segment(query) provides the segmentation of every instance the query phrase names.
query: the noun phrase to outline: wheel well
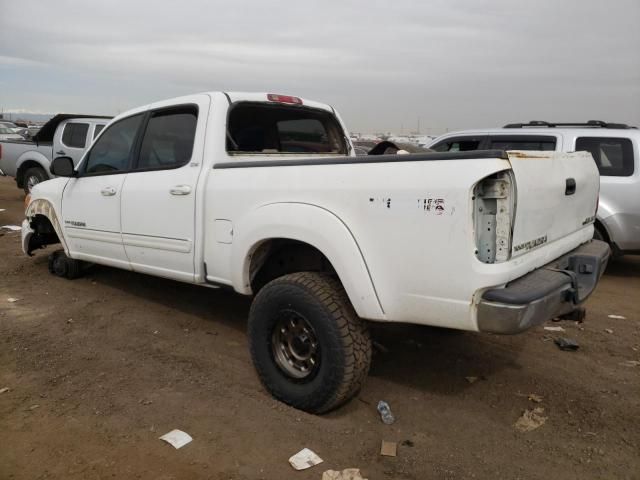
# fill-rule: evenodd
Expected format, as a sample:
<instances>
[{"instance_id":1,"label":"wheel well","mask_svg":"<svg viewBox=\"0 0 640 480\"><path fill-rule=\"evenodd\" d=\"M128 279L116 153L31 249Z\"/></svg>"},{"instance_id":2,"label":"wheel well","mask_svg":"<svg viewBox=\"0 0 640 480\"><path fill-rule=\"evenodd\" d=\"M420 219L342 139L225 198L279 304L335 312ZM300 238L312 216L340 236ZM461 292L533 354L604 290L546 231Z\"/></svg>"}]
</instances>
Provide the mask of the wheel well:
<instances>
[{"instance_id":1,"label":"wheel well","mask_svg":"<svg viewBox=\"0 0 640 480\"><path fill-rule=\"evenodd\" d=\"M594 227L601 233L604 239L607 243L611 244L611 239L610 239L608 231L600 221L596 219L594 223Z\"/></svg>"},{"instance_id":2,"label":"wheel well","mask_svg":"<svg viewBox=\"0 0 640 480\"><path fill-rule=\"evenodd\" d=\"M21 164L16 173L16 178L17 186L21 189L24 185L24 175L27 169L34 167L40 168L47 173L43 166L39 163L33 160L28 160Z\"/></svg>"},{"instance_id":3,"label":"wheel well","mask_svg":"<svg viewBox=\"0 0 640 480\"><path fill-rule=\"evenodd\" d=\"M253 252L249 269L252 289L254 295L270 281L287 274L305 271L325 272L336 275L335 270L330 262L322 252L313 246L304 242L287 239L270 239L261 243Z\"/></svg>"},{"instance_id":4,"label":"wheel well","mask_svg":"<svg viewBox=\"0 0 640 480\"><path fill-rule=\"evenodd\" d=\"M41 214L36 214L31 220L30 225L34 232L29 241L28 250L29 254L36 249L43 248L50 244L60 243L60 240L49 218Z\"/></svg>"}]
</instances>

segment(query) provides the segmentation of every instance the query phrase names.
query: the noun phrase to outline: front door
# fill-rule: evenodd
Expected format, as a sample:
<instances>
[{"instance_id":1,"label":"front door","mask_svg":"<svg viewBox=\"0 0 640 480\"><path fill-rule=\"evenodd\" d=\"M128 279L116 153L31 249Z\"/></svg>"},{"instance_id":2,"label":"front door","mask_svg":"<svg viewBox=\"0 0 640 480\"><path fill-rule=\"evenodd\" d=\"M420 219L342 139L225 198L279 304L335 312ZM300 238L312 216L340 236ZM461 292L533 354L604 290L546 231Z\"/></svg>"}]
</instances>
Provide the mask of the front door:
<instances>
[{"instance_id":1,"label":"front door","mask_svg":"<svg viewBox=\"0 0 640 480\"><path fill-rule=\"evenodd\" d=\"M189 282L193 281L195 269L194 262L196 230L196 189L202 166L206 122L210 101L208 96L200 95L186 98L184 105L164 107L160 104L152 106L148 114L146 128L140 144L138 158L125 180L122 193L122 236L125 250L133 270Z\"/></svg>"},{"instance_id":2,"label":"front door","mask_svg":"<svg viewBox=\"0 0 640 480\"><path fill-rule=\"evenodd\" d=\"M138 114L119 121L110 126L88 152L79 168L78 177L71 179L64 190L62 204L63 226L72 258L116 266L122 268L129 268L129 262L123 246L121 232L121 209L122 189L132 158L135 142L144 114Z\"/></svg>"}]
</instances>

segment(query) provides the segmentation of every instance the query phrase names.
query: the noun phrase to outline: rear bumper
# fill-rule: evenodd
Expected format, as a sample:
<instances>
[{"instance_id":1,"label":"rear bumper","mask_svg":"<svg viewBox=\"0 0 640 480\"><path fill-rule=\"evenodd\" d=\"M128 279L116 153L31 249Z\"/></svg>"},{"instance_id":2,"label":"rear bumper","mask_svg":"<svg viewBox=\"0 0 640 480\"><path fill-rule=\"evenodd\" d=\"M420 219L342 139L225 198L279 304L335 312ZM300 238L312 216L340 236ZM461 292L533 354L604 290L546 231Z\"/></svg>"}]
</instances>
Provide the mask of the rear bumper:
<instances>
[{"instance_id":1,"label":"rear bumper","mask_svg":"<svg viewBox=\"0 0 640 480\"><path fill-rule=\"evenodd\" d=\"M479 331L503 334L512 334L519 333L554 317L571 312L584 302L593 291L605 269L610 255L609 246L604 242L592 240L536 270L507 284L504 288L491 289L484 292L478 305L477 318Z\"/></svg>"}]
</instances>

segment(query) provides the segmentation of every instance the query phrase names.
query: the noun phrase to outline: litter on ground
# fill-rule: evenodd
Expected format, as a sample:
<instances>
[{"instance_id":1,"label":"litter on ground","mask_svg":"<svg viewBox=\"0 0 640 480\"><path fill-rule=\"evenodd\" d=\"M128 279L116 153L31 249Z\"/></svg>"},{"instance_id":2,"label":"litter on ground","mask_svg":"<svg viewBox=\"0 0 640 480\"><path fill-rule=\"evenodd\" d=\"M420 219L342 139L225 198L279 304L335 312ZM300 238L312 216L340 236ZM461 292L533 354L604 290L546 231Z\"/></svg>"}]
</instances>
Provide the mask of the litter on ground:
<instances>
[{"instance_id":1,"label":"litter on ground","mask_svg":"<svg viewBox=\"0 0 640 480\"><path fill-rule=\"evenodd\" d=\"M314 452L308 448L304 448L299 452L289 458L289 462L295 470L301 470L309 468L323 462L323 460Z\"/></svg>"},{"instance_id":2,"label":"litter on ground","mask_svg":"<svg viewBox=\"0 0 640 480\"><path fill-rule=\"evenodd\" d=\"M16 225L3 225L5 226L1 226L0 229L7 229L11 231L21 231L21 227Z\"/></svg>"},{"instance_id":3,"label":"litter on ground","mask_svg":"<svg viewBox=\"0 0 640 480\"><path fill-rule=\"evenodd\" d=\"M565 330L563 327L559 326L546 326L545 325L544 330L551 331L560 332L564 332Z\"/></svg>"},{"instance_id":4,"label":"litter on ground","mask_svg":"<svg viewBox=\"0 0 640 480\"><path fill-rule=\"evenodd\" d=\"M615 332L611 329L608 328L604 329L604 333L605 332L609 334L613 334Z\"/></svg>"},{"instance_id":5,"label":"litter on ground","mask_svg":"<svg viewBox=\"0 0 640 480\"><path fill-rule=\"evenodd\" d=\"M541 415L544 413L544 408L537 407L532 410L526 409L520 418L516 422L514 426L518 431L523 432L528 432L536 429L543 425L548 418Z\"/></svg>"},{"instance_id":6,"label":"litter on ground","mask_svg":"<svg viewBox=\"0 0 640 480\"><path fill-rule=\"evenodd\" d=\"M362 477L359 469L355 468L349 468L341 471L329 470L325 471L322 476L322 480L368 480Z\"/></svg>"},{"instance_id":7,"label":"litter on ground","mask_svg":"<svg viewBox=\"0 0 640 480\"><path fill-rule=\"evenodd\" d=\"M9 388L7 387L2 388L0 390L0 394L5 393L9 391Z\"/></svg>"},{"instance_id":8,"label":"litter on ground","mask_svg":"<svg viewBox=\"0 0 640 480\"><path fill-rule=\"evenodd\" d=\"M7 302L12 303L14 303L18 301L18 299L13 297L8 297L7 300Z\"/></svg>"},{"instance_id":9,"label":"litter on ground","mask_svg":"<svg viewBox=\"0 0 640 480\"><path fill-rule=\"evenodd\" d=\"M626 318L625 316L619 315L610 314L609 316L608 314L608 318L614 319L618 319L625 320Z\"/></svg>"},{"instance_id":10,"label":"litter on ground","mask_svg":"<svg viewBox=\"0 0 640 480\"><path fill-rule=\"evenodd\" d=\"M579 344L574 340L569 338L559 337L554 339L554 343L562 350L567 351L575 351L579 349Z\"/></svg>"},{"instance_id":11,"label":"litter on ground","mask_svg":"<svg viewBox=\"0 0 640 480\"><path fill-rule=\"evenodd\" d=\"M377 409L380 414L381 419L385 424L389 425L395 423L395 418L391 411L390 407L388 403L382 400L378 401Z\"/></svg>"},{"instance_id":12,"label":"litter on ground","mask_svg":"<svg viewBox=\"0 0 640 480\"><path fill-rule=\"evenodd\" d=\"M380 454L383 456L389 456L393 457L397 456L397 443L388 441L382 440Z\"/></svg>"},{"instance_id":13,"label":"litter on ground","mask_svg":"<svg viewBox=\"0 0 640 480\"><path fill-rule=\"evenodd\" d=\"M468 381L467 382L471 384L476 382L478 379L478 377L472 376L467 376L464 378Z\"/></svg>"},{"instance_id":14,"label":"litter on ground","mask_svg":"<svg viewBox=\"0 0 640 480\"><path fill-rule=\"evenodd\" d=\"M543 397L539 395L533 393L528 395L528 400L529 400L536 403L540 403L543 401Z\"/></svg>"},{"instance_id":15,"label":"litter on ground","mask_svg":"<svg viewBox=\"0 0 640 480\"><path fill-rule=\"evenodd\" d=\"M168 433L158 438L168 443L177 449L181 448L189 443L193 440L191 436L184 432L178 429L174 429Z\"/></svg>"}]
</instances>

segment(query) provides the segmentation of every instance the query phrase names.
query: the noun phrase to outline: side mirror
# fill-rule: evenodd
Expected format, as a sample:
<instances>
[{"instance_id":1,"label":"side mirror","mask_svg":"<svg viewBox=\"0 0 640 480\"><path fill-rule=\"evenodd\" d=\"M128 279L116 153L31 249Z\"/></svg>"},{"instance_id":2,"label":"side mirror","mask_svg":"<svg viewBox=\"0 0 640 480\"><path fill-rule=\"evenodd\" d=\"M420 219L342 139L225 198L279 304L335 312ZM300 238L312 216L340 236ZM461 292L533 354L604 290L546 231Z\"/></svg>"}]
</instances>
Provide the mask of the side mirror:
<instances>
[{"instance_id":1,"label":"side mirror","mask_svg":"<svg viewBox=\"0 0 640 480\"><path fill-rule=\"evenodd\" d=\"M74 177L76 174L74 167L73 161L70 157L64 156L56 157L51 164L50 169L50 173L55 176L64 177Z\"/></svg>"}]
</instances>

